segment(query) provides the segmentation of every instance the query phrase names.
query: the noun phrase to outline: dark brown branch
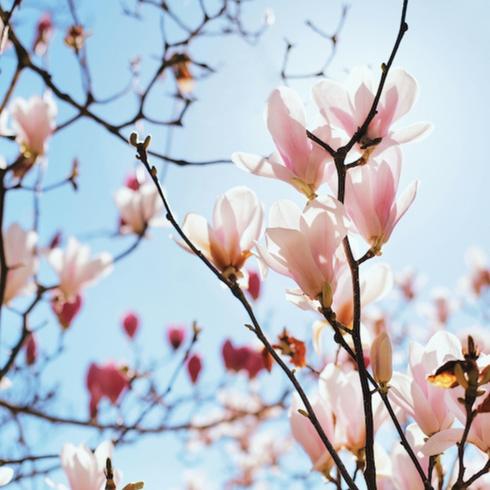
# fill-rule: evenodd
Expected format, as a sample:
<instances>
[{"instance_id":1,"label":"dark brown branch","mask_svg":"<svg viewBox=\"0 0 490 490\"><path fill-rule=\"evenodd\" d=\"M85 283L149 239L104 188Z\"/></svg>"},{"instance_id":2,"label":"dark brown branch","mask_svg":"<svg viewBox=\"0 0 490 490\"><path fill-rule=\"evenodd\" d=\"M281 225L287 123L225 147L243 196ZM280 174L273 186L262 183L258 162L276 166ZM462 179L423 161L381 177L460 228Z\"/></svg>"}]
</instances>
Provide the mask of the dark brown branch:
<instances>
[{"instance_id":1,"label":"dark brown branch","mask_svg":"<svg viewBox=\"0 0 490 490\"><path fill-rule=\"evenodd\" d=\"M143 164L147 170L158 190L161 199L166 211L166 218L172 225L180 237L190 249L208 268L221 282L225 284L242 305L246 311L252 323L254 332L258 338L292 383L299 395L305 407L308 417L346 482L351 489L358 489L335 449L325 433L301 385L294 374L285 363L269 342L255 316L253 309L235 280L230 280L226 278L221 273L202 253L185 234L175 219L158 179L156 168L150 165L147 156L146 147L145 143L136 142L137 157Z\"/></svg>"},{"instance_id":2,"label":"dark brown branch","mask_svg":"<svg viewBox=\"0 0 490 490\"><path fill-rule=\"evenodd\" d=\"M399 29L395 42L387 63L383 63L381 76L375 96L369 112L363 124L354 134L346 145L338 150L346 154L351 150L353 146L363 138L367 132L369 125L377 113L377 109L381 95L391 67L395 58L404 35L408 29L408 24L406 23L406 19L408 4L408 0L403 0L402 10Z\"/></svg>"}]
</instances>

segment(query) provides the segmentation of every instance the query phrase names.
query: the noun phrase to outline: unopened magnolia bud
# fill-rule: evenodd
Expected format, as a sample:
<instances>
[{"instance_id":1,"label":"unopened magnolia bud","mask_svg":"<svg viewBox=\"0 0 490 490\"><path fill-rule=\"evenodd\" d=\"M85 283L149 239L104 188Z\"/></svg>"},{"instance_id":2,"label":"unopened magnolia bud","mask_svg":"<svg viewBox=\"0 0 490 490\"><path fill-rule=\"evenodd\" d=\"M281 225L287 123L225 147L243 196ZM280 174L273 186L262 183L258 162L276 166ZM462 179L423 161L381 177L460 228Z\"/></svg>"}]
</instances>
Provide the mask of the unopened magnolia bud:
<instances>
[{"instance_id":1,"label":"unopened magnolia bud","mask_svg":"<svg viewBox=\"0 0 490 490\"><path fill-rule=\"evenodd\" d=\"M143 143L143 146L145 150L150 146L151 142L151 135L147 135Z\"/></svg>"},{"instance_id":2,"label":"unopened magnolia bud","mask_svg":"<svg viewBox=\"0 0 490 490\"><path fill-rule=\"evenodd\" d=\"M202 362L201 358L199 354L194 354L187 360L187 368L188 374L192 384L196 384L199 378L202 368Z\"/></svg>"},{"instance_id":3,"label":"unopened magnolia bud","mask_svg":"<svg viewBox=\"0 0 490 490\"><path fill-rule=\"evenodd\" d=\"M373 373L376 380L380 385L381 389L386 392L386 387L392 376L392 348L390 338L386 332L381 332L374 340L371 347L371 355L370 357Z\"/></svg>"},{"instance_id":4,"label":"unopened magnolia bud","mask_svg":"<svg viewBox=\"0 0 490 490\"><path fill-rule=\"evenodd\" d=\"M134 312L129 312L123 317L122 321L122 325L125 332L128 337L132 340L136 334L138 330L140 322L138 317Z\"/></svg>"},{"instance_id":5,"label":"unopened magnolia bud","mask_svg":"<svg viewBox=\"0 0 490 490\"><path fill-rule=\"evenodd\" d=\"M135 132L133 132L130 134L129 141L133 146L137 146L138 142L138 134Z\"/></svg>"},{"instance_id":6,"label":"unopened magnolia bud","mask_svg":"<svg viewBox=\"0 0 490 490\"><path fill-rule=\"evenodd\" d=\"M325 283L322 289L321 296L321 303L323 308L330 308L332 304L333 298L333 292L331 287L329 283Z\"/></svg>"}]
</instances>

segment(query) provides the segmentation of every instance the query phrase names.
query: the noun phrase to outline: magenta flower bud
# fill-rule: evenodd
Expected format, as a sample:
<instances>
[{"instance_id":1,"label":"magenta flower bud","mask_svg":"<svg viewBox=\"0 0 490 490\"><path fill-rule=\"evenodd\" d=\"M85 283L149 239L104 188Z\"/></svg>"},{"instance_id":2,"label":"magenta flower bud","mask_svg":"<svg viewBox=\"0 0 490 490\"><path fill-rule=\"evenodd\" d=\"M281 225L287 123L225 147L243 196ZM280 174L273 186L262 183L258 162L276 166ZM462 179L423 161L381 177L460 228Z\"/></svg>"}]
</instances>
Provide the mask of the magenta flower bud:
<instances>
[{"instance_id":1,"label":"magenta flower bud","mask_svg":"<svg viewBox=\"0 0 490 490\"><path fill-rule=\"evenodd\" d=\"M28 335L28 336L25 342L25 350L26 362L28 365L32 365L36 363L38 353L37 342L35 337L33 333Z\"/></svg>"},{"instance_id":2,"label":"magenta flower bud","mask_svg":"<svg viewBox=\"0 0 490 490\"><path fill-rule=\"evenodd\" d=\"M79 293L72 301L65 301L61 296L57 296L53 298L51 304L53 312L55 313L57 317L59 322L63 329L68 329L74 319L78 314L82 306L82 298Z\"/></svg>"},{"instance_id":3,"label":"magenta flower bud","mask_svg":"<svg viewBox=\"0 0 490 490\"><path fill-rule=\"evenodd\" d=\"M253 300L257 300L259 298L261 290L261 280L259 274L255 271L248 270L248 284L247 288L248 292L252 298Z\"/></svg>"},{"instance_id":4,"label":"magenta flower bud","mask_svg":"<svg viewBox=\"0 0 490 490\"><path fill-rule=\"evenodd\" d=\"M133 190L133 191L137 191L140 187L140 184L136 176L132 175L127 177L124 184L125 186L126 187Z\"/></svg>"},{"instance_id":5,"label":"magenta flower bud","mask_svg":"<svg viewBox=\"0 0 490 490\"><path fill-rule=\"evenodd\" d=\"M190 380L192 384L196 384L199 378L200 374L202 370L202 362L201 358L199 354L193 354L189 359L187 363L187 369Z\"/></svg>"},{"instance_id":6,"label":"magenta flower bud","mask_svg":"<svg viewBox=\"0 0 490 490\"><path fill-rule=\"evenodd\" d=\"M173 350L177 350L185 340L186 332L185 327L178 325L174 325L167 328L167 339Z\"/></svg>"},{"instance_id":7,"label":"magenta flower bud","mask_svg":"<svg viewBox=\"0 0 490 490\"><path fill-rule=\"evenodd\" d=\"M125 332L130 339L133 339L137 332L139 328L140 321L138 316L134 312L129 312L122 318L122 325Z\"/></svg>"},{"instance_id":8,"label":"magenta flower bud","mask_svg":"<svg viewBox=\"0 0 490 490\"><path fill-rule=\"evenodd\" d=\"M99 401L103 398L107 398L112 405L116 405L123 392L129 387L129 380L127 370L123 367L119 366L112 362L101 365L93 363L89 366L86 379L86 385L90 395L90 414L92 418L96 418Z\"/></svg>"}]
</instances>

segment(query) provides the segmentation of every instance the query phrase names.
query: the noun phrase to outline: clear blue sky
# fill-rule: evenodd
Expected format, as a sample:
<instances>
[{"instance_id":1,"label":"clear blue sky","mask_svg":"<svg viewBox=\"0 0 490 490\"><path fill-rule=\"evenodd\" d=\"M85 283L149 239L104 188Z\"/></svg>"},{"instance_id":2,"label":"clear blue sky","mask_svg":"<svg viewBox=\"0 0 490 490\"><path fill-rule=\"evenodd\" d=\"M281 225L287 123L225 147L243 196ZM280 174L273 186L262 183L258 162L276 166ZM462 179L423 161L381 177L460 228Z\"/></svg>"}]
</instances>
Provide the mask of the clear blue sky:
<instances>
[{"instance_id":1,"label":"clear blue sky","mask_svg":"<svg viewBox=\"0 0 490 490\"><path fill-rule=\"evenodd\" d=\"M409 29L395 63L415 75L421 91L415 108L402 124L429 119L436 127L429 139L406 147L402 186L416 178L421 182L416 202L400 224L383 255L396 271L410 264L430 277L431 284L453 287L464 270L463 254L469 245L477 244L488 250L490 242L487 145L488 137L488 65L490 4L484 0L410 0L408 17ZM197 261L177 247L168 237L169 230L159 230L100 284L86 292L86 306L65 339L68 353L52 374L63 382L62 405L85 417L87 400L84 390L84 373L90 360L131 359L131 353L119 329L119 318L130 306L144 318L139 341L150 356L164 350L163 327L172 322L188 323L196 318L205 328L199 348L209 359L204 384L216 383L212 367L224 335L246 341L250 334L242 326L246 318L240 308ZM298 45L290 68L302 71L318 67L328 46L303 25L308 17L327 32L335 28L340 12L341 1L258 1L247 7L249 22L259 23L266 7L273 8L277 21L256 47L237 39L209 39L198 43L190 50L197 59L214 61L220 73L197 85L197 103L192 107L184 130L175 130L173 156L197 160L228 156L235 150L270 153L272 145L263 123L264 102L270 91L279 84L285 36ZM66 175L75 156L81 161L80 191L75 195L68 189L46 195L42 200L41 241L45 241L59 228L78 235L113 226L118 217L111 196L134 165L132 150L92 123L83 120L55 137L51 143L46 181L51 183ZM160 41L158 19L147 9L140 24L121 16L118 0L80 1L82 19L94 32L87 44L97 92L105 96L120 88L127 75L127 60L140 52L159 54ZM401 0L353 0L330 75L341 79L347 69L360 63L378 66L388 57L398 26ZM299 199L286 185L247 175L229 164L198 169L169 168L166 183L169 199L179 217L192 210L209 215L215 196L237 184L252 186L266 207L279 198ZM180 480L175 441L153 438L117 452L117 462L129 480L144 478L149 489L169 488ZM272 274L258 311L274 331L286 325L301 332L309 320L282 299L285 281ZM60 42L61 32L57 31L50 57L57 84L76 87L77 67ZM19 193L8 200L8 221L20 221L28 226L32 219L32 208L25 195ZM41 449L58 451L62 440L82 441L85 435L68 429L51 437L48 446ZM23 77L17 91L20 96L42 92L42 84L34 76ZM163 118L172 110L162 91L152 99L151 114ZM28 7L39 2L25 0L21 32L29 34L36 10ZM90 240L96 250L121 251L130 242ZM111 119L123 118L132 99L107 108L105 114ZM41 347L50 347L58 328L53 321L40 338ZM211 456L205 469L219 482L221 462ZM310 81L292 84L310 105ZM164 150L165 136L160 130L154 131L154 149ZM182 9L194 16L192 1L182 1ZM12 155L13 146L0 141L2 153ZM51 317L47 307L36 316L39 321ZM5 87L6 76L0 76L0 87ZM0 446L5 447L5 436L0 435ZM67 16L58 15L65 26ZM61 121L67 108L61 108Z\"/></svg>"}]
</instances>

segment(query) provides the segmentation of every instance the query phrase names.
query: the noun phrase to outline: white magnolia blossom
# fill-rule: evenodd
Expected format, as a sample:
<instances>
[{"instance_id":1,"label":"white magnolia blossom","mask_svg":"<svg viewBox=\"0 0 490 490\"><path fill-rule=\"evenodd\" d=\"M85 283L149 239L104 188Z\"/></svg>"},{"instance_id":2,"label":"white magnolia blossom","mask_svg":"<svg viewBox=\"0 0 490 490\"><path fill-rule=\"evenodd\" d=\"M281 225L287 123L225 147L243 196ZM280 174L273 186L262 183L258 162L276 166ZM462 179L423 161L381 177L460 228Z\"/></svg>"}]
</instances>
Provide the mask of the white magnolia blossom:
<instances>
[{"instance_id":1,"label":"white magnolia blossom","mask_svg":"<svg viewBox=\"0 0 490 490\"><path fill-rule=\"evenodd\" d=\"M47 484L52 488L59 490L101 490L105 487L106 479L104 471L107 458L112 458L113 446L110 441L104 441L93 452L83 444L76 446L70 443L65 444L62 449L60 456L62 466L68 481L68 486L47 480ZM119 479L117 470L115 472L115 480Z\"/></svg>"},{"instance_id":2,"label":"white magnolia blossom","mask_svg":"<svg viewBox=\"0 0 490 490\"><path fill-rule=\"evenodd\" d=\"M0 488L9 484L13 478L14 474L14 472L12 468L6 466L2 466L1 468L0 466Z\"/></svg>"}]
</instances>

